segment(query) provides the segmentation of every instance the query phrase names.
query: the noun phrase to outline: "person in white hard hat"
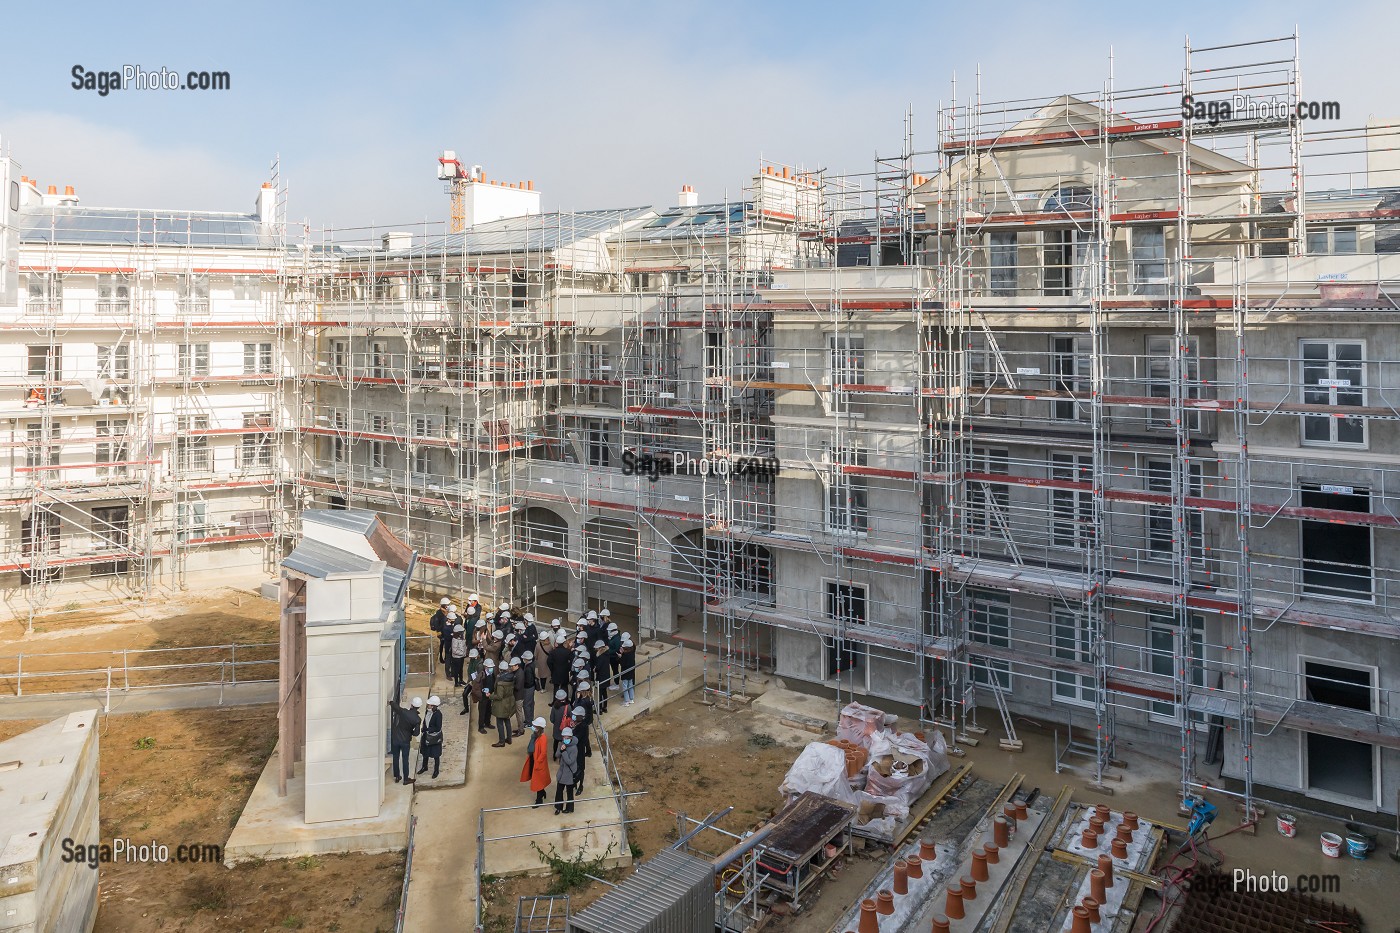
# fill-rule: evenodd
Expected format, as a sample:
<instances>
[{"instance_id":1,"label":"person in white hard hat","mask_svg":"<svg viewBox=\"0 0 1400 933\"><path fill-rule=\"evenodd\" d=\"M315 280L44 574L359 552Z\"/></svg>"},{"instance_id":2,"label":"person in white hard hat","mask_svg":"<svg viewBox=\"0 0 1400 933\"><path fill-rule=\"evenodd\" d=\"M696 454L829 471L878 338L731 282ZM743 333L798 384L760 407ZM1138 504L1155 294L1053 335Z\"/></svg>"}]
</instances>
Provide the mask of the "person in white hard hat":
<instances>
[{"instance_id":1,"label":"person in white hard hat","mask_svg":"<svg viewBox=\"0 0 1400 933\"><path fill-rule=\"evenodd\" d=\"M462 702L463 707L458 715L469 715L471 701L477 695L479 678L482 667L482 661L479 650L474 647L469 649L463 676Z\"/></svg>"},{"instance_id":2,"label":"person in white hard hat","mask_svg":"<svg viewBox=\"0 0 1400 933\"><path fill-rule=\"evenodd\" d=\"M453 635L453 627L457 624L459 617L456 606L450 604L447 608L442 626L438 633L440 647L439 658L446 670L450 666L451 658L451 642Z\"/></svg>"},{"instance_id":3,"label":"person in white hard hat","mask_svg":"<svg viewBox=\"0 0 1400 933\"><path fill-rule=\"evenodd\" d=\"M534 688L533 683L533 664L526 664L523 655L511 659L511 669L515 677L516 705L516 727L512 735L518 737L524 734L524 730L534 718L533 711Z\"/></svg>"},{"instance_id":4,"label":"person in white hard hat","mask_svg":"<svg viewBox=\"0 0 1400 933\"><path fill-rule=\"evenodd\" d=\"M564 727L561 731L561 743L558 772L556 777L555 814L574 812L574 796L579 760L578 748L574 743L574 730L570 727Z\"/></svg>"},{"instance_id":5,"label":"person in white hard hat","mask_svg":"<svg viewBox=\"0 0 1400 933\"><path fill-rule=\"evenodd\" d=\"M547 791L551 783L549 768L550 757L547 739L544 734L548 724L543 717L531 720L531 733L527 742L527 753L520 777L521 782L528 782L530 788L536 792L533 807L539 807L545 802Z\"/></svg>"},{"instance_id":6,"label":"person in white hard hat","mask_svg":"<svg viewBox=\"0 0 1400 933\"><path fill-rule=\"evenodd\" d=\"M443 741L443 718L440 709L440 698L434 694L427 701L426 708L419 745L420 763L416 773L421 775L426 771L429 760L434 765L431 777L435 778L439 775Z\"/></svg>"},{"instance_id":7,"label":"person in white hard hat","mask_svg":"<svg viewBox=\"0 0 1400 933\"><path fill-rule=\"evenodd\" d=\"M620 640L619 663L618 671L621 684L624 706L632 706L635 702L636 648L629 633L623 633Z\"/></svg>"},{"instance_id":8,"label":"person in white hard hat","mask_svg":"<svg viewBox=\"0 0 1400 933\"><path fill-rule=\"evenodd\" d=\"M403 782L413 783L409 766L412 738L419 733L421 722L420 711L424 703L420 697L413 697L410 709L405 709L391 699L388 704L391 711L391 746L393 775L395 783Z\"/></svg>"},{"instance_id":9,"label":"person in white hard hat","mask_svg":"<svg viewBox=\"0 0 1400 933\"><path fill-rule=\"evenodd\" d=\"M575 777L575 792L582 793L587 758L590 757L589 738L589 711L577 703L570 712L570 717L574 723L573 727L579 746L579 752Z\"/></svg>"},{"instance_id":10,"label":"person in white hard hat","mask_svg":"<svg viewBox=\"0 0 1400 933\"><path fill-rule=\"evenodd\" d=\"M478 594L473 593L468 596L466 608L464 613L465 619L465 624L470 632L482 618L482 608L479 602L479 598Z\"/></svg>"},{"instance_id":11,"label":"person in white hard hat","mask_svg":"<svg viewBox=\"0 0 1400 933\"><path fill-rule=\"evenodd\" d=\"M551 687L555 689L567 689L571 660L571 656L565 639L557 636L549 649L547 659Z\"/></svg>"},{"instance_id":12,"label":"person in white hard hat","mask_svg":"<svg viewBox=\"0 0 1400 933\"><path fill-rule=\"evenodd\" d=\"M496 662L488 657L483 657L480 681L472 696L478 707L477 730L479 734L488 734L491 724L491 708L496 679Z\"/></svg>"},{"instance_id":13,"label":"person in white hard hat","mask_svg":"<svg viewBox=\"0 0 1400 933\"><path fill-rule=\"evenodd\" d=\"M615 622L607 622L605 636L608 647L609 671L609 682L608 691L617 692L620 688L619 669L620 671L621 633L619 628Z\"/></svg>"},{"instance_id":14,"label":"person in white hard hat","mask_svg":"<svg viewBox=\"0 0 1400 933\"><path fill-rule=\"evenodd\" d=\"M574 701L574 710L583 709L583 714L581 718L577 716L576 730L580 730L578 734L581 754L581 760L591 757L591 725L595 712L591 683L585 680L579 683Z\"/></svg>"},{"instance_id":15,"label":"person in white hard hat","mask_svg":"<svg viewBox=\"0 0 1400 933\"><path fill-rule=\"evenodd\" d=\"M497 608L493 618L496 627L500 628L503 624L502 620L506 619L510 617L510 605L508 601L502 601Z\"/></svg>"},{"instance_id":16,"label":"person in white hard hat","mask_svg":"<svg viewBox=\"0 0 1400 933\"><path fill-rule=\"evenodd\" d=\"M447 675L452 678L454 688L460 688L464 685L463 676L463 670L468 650L468 643L464 627L459 621L454 621L451 633L451 643ZM455 620L457 618L454 614L448 618Z\"/></svg>"},{"instance_id":17,"label":"person in white hard hat","mask_svg":"<svg viewBox=\"0 0 1400 933\"><path fill-rule=\"evenodd\" d=\"M611 668L610 653L606 642L599 638L592 646L592 666L594 674L593 680L598 686L597 694L598 712L606 713L609 694L608 684Z\"/></svg>"},{"instance_id":18,"label":"person in white hard hat","mask_svg":"<svg viewBox=\"0 0 1400 933\"><path fill-rule=\"evenodd\" d=\"M561 731L564 725L564 721L568 718L569 704L567 691L563 689L557 689L554 694L554 698L550 710L550 720L552 727L553 744L552 749L552 758L558 759Z\"/></svg>"},{"instance_id":19,"label":"person in white hard hat","mask_svg":"<svg viewBox=\"0 0 1400 933\"><path fill-rule=\"evenodd\" d=\"M511 723L516 711L516 677L508 668L497 674L491 702L491 713L495 719L498 737L498 741L491 746L499 748L512 743L512 734Z\"/></svg>"}]
</instances>

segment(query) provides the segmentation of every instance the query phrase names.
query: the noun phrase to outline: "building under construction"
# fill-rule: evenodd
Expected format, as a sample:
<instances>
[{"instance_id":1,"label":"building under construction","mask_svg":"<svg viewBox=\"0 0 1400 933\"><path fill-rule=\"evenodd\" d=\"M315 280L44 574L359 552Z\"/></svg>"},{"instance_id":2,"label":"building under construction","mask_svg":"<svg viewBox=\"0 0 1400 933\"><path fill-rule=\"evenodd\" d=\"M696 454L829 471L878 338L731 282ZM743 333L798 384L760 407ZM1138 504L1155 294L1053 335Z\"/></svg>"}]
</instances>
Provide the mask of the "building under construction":
<instances>
[{"instance_id":1,"label":"building under construction","mask_svg":"<svg viewBox=\"0 0 1400 933\"><path fill-rule=\"evenodd\" d=\"M643 630L703 641L715 700L741 695L747 669L908 704L955 738L1012 727L1018 714L1058 724L1060 762L1105 780L1125 742L1180 760L1182 792L1221 780L1248 805L1275 787L1366 810L1393 810L1400 785L1400 644L1389 594L1400 509L1400 305L1400 167L1394 126L1326 120L1335 107L1303 100L1296 37L1186 50L1181 72L1149 87L1097 91L993 103L959 89L938 113L934 147L918 150L908 124L902 149L859 177L763 162L736 200L708 204L684 187L676 206L543 214L534 184L496 182L447 153L439 160L453 197L449 223L287 233L275 178L248 216L88 210L22 181L5 225L18 266L4 324L10 428L3 587L18 612L55 611L81 576L129 594L185 584L193 570L226 570L233 554L258 574L285 549L303 507L372 508L420 554L421 586L568 606L635 605Z\"/></svg>"}]
</instances>

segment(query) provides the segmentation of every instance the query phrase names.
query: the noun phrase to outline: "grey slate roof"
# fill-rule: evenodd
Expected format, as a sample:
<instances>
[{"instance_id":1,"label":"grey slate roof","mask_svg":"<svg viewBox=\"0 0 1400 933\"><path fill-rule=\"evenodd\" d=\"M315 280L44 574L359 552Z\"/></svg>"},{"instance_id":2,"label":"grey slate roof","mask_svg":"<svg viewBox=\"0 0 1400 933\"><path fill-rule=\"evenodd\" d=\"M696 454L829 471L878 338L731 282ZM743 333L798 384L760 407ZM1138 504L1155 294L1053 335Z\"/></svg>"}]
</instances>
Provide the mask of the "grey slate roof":
<instances>
[{"instance_id":1,"label":"grey slate roof","mask_svg":"<svg viewBox=\"0 0 1400 933\"><path fill-rule=\"evenodd\" d=\"M219 212L179 211L157 211L137 209L57 206L27 208L19 214L21 242L63 245L171 246L242 249L276 249L280 246L255 215Z\"/></svg>"},{"instance_id":2,"label":"grey slate roof","mask_svg":"<svg viewBox=\"0 0 1400 933\"><path fill-rule=\"evenodd\" d=\"M434 238L413 248L415 253L458 255L492 254L501 252L550 250L568 246L609 231L651 213L649 206L618 209L548 213L509 218L475 225L467 231Z\"/></svg>"}]
</instances>

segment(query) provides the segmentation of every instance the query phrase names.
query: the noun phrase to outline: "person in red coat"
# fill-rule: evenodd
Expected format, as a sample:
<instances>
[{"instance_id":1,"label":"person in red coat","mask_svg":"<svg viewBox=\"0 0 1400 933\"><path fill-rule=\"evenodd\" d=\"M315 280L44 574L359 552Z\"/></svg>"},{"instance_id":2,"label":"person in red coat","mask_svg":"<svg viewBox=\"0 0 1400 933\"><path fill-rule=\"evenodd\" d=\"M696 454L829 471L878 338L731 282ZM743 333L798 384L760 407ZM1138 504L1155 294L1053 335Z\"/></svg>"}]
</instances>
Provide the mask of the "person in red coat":
<instances>
[{"instance_id":1,"label":"person in red coat","mask_svg":"<svg viewBox=\"0 0 1400 933\"><path fill-rule=\"evenodd\" d=\"M546 791L551 784L549 765L550 750L544 734L548 724L543 717L538 717L532 721L532 731L527 744L527 756L521 771L520 781L529 783L531 789L536 792L534 806L537 807L545 803Z\"/></svg>"}]
</instances>

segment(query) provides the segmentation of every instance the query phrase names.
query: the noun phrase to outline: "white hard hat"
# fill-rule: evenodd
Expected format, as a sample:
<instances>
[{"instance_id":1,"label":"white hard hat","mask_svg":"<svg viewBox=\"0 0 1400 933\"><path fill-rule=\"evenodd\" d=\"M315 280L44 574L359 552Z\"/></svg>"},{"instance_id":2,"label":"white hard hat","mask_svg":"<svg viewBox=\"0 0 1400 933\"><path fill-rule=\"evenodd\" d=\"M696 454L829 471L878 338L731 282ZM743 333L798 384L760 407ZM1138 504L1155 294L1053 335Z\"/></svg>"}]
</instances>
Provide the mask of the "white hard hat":
<instances>
[{"instance_id":1,"label":"white hard hat","mask_svg":"<svg viewBox=\"0 0 1400 933\"><path fill-rule=\"evenodd\" d=\"M563 645L567 643L567 636L560 634L555 639L555 645Z\"/></svg>"},{"instance_id":2,"label":"white hard hat","mask_svg":"<svg viewBox=\"0 0 1400 933\"><path fill-rule=\"evenodd\" d=\"M561 731L561 737L573 737L574 733L573 729L570 727L563 727Z\"/></svg>"},{"instance_id":3,"label":"white hard hat","mask_svg":"<svg viewBox=\"0 0 1400 933\"><path fill-rule=\"evenodd\" d=\"M555 699L564 699L567 697L567 693L564 689L556 690Z\"/></svg>"},{"instance_id":4,"label":"white hard hat","mask_svg":"<svg viewBox=\"0 0 1400 933\"><path fill-rule=\"evenodd\" d=\"M447 597L443 597L440 601L440 606L445 607L451 605L451 600Z\"/></svg>"},{"instance_id":5,"label":"white hard hat","mask_svg":"<svg viewBox=\"0 0 1400 933\"><path fill-rule=\"evenodd\" d=\"M581 691L584 690L591 690L591 685L589 681L585 679L580 681L578 685L577 689Z\"/></svg>"},{"instance_id":6,"label":"white hard hat","mask_svg":"<svg viewBox=\"0 0 1400 933\"><path fill-rule=\"evenodd\" d=\"M580 706L578 707L574 707L572 711L571 710L571 715L577 717L585 715L586 713L585 709Z\"/></svg>"},{"instance_id":7,"label":"white hard hat","mask_svg":"<svg viewBox=\"0 0 1400 933\"><path fill-rule=\"evenodd\" d=\"M575 658L572 666L576 669L581 669L584 665L585 661L581 658Z\"/></svg>"},{"instance_id":8,"label":"white hard hat","mask_svg":"<svg viewBox=\"0 0 1400 933\"><path fill-rule=\"evenodd\" d=\"M454 614L458 612L458 607L454 604L449 604L448 609L449 614Z\"/></svg>"},{"instance_id":9,"label":"white hard hat","mask_svg":"<svg viewBox=\"0 0 1400 933\"><path fill-rule=\"evenodd\" d=\"M598 617L597 612L593 610L589 610L586 615L586 618L591 619L595 619Z\"/></svg>"},{"instance_id":10,"label":"white hard hat","mask_svg":"<svg viewBox=\"0 0 1400 933\"><path fill-rule=\"evenodd\" d=\"M478 619L475 625L475 628L481 628L486 627L487 623L484 619Z\"/></svg>"},{"instance_id":11,"label":"white hard hat","mask_svg":"<svg viewBox=\"0 0 1400 933\"><path fill-rule=\"evenodd\" d=\"M609 622L607 626L607 631L613 632L618 631L618 627L616 623Z\"/></svg>"},{"instance_id":12,"label":"white hard hat","mask_svg":"<svg viewBox=\"0 0 1400 933\"><path fill-rule=\"evenodd\" d=\"M611 616L610 609L605 608L600 611L600 616L605 618Z\"/></svg>"},{"instance_id":13,"label":"white hard hat","mask_svg":"<svg viewBox=\"0 0 1400 933\"><path fill-rule=\"evenodd\" d=\"M456 620L458 617L458 613L450 608L446 616L448 620Z\"/></svg>"},{"instance_id":14,"label":"white hard hat","mask_svg":"<svg viewBox=\"0 0 1400 933\"><path fill-rule=\"evenodd\" d=\"M562 624L561 619L555 618L550 623L551 627L555 628L559 628Z\"/></svg>"},{"instance_id":15,"label":"white hard hat","mask_svg":"<svg viewBox=\"0 0 1400 933\"><path fill-rule=\"evenodd\" d=\"M479 657L479 651L475 648L469 649L468 658L475 658Z\"/></svg>"},{"instance_id":16,"label":"white hard hat","mask_svg":"<svg viewBox=\"0 0 1400 933\"><path fill-rule=\"evenodd\" d=\"M510 605L507 601L502 601L499 607L500 610L503 611L509 610Z\"/></svg>"},{"instance_id":17,"label":"white hard hat","mask_svg":"<svg viewBox=\"0 0 1400 933\"><path fill-rule=\"evenodd\" d=\"M534 655L532 651L524 651L521 658L525 661L531 661L534 659Z\"/></svg>"},{"instance_id":18,"label":"white hard hat","mask_svg":"<svg viewBox=\"0 0 1400 933\"><path fill-rule=\"evenodd\" d=\"M493 638L500 639L504 639L504 632L499 629L495 629L491 634Z\"/></svg>"},{"instance_id":19,"label":"white hard hat","mask_svg":"<svg viewBox=\"0 0 1400 933\"><path fill-rule=\"evenodd\" d=\"M526 612L523 617L526 622L534 622L534 618L532 613Z\"/></svg>"},{"instance_id":20,"label":"white hard hat","mask_svg":"<svg viewBox=\"0 0 1400 933\"><path fill-rule=\"evenodd\" d=\"M412 708L417 709L423 707L423 701L421 697L414 697L411 702Z\"/></svg>"},{"instance_id":21,"label":"white hard hat","mask_svg":"<svg viewBox=\"0 0 1400 933\"><path fill-rule=\"evenodd\" d=\"M532 725L534 728L543 729L547 727L548 723L543 717L538 717L533 720Z\"/></svg>"},{"instance_id":22,"label":"white hard hat","mask_svg":"<svg viewBox=\"0 0 1400 933\"><path fill-rule=\"evenodd\" d=\"M463 625L458 623L454 625L453 630L454 633L464 633L465 629Z\"/></svg>"},{"instance_id":23,"label":"white hard hat","mask_svg":"<svg viewBox=\"0 0 1400 933\"><path fill-rule=\"evenodd\" d=\"M485 658L484 664L486 668L493 668L496 666L496 662L491 658Z\"/></svg>"},{"instance_id":24,"label":"white hard hat","mask_svg":"<svg viewBox=\"0 0 1400 933\"><path fill-rule=\"evenodd\" d=\"M515 621L513 626L516 631L524 631L526 627L525 621L518 620Z\"/></svg>"},{"instance_id":25,"label":"white hard hat","mask_svg":"<svg viewBox=\"0 0 1400 933\"><path fill-rule=\"evenodd\" d=\"M632 636L628 633L622 633L621 640L623 645L632 645Z\"/></svg>"},{"instance_id":26,"label":"white hard hat","mask_svg":"<svg viewBox=\"0 0 1400 933\"><path fill-rule=\"evenodd\" d=\"M440 706L441 700L437 695L431 695L427 701L427 706Z\"/></svg>"},{"instance_id":27,"label":"white hard hat","mask_svg":"<svg viewBox=\"0 0 1400 933\"><path fill-rule=\"evenodd\" d=\"M519 667L521 664L521 659L518 657L512 657L509 662L511 667Z\"/></svg>"},{"instance_id":28,"label":"white hard hat","mask_svg":"<svg viewBox=\"0 0 1400 933\"><path fill-rule=\"evenodd\" d=\"M607 647L606 641L599 640L594 642L594 650Z\"/></svg>"},{"instance_id":29,"label":"white hard hat","mask_svg":"<svg viewBox=\"0 0 1400 933\"><path fill-rule=\"evenodd\" d=\"M473 593L468 596L468 601L473 602L479 602L479 597L477 593Z\"/></svg>"}]
</instances>

